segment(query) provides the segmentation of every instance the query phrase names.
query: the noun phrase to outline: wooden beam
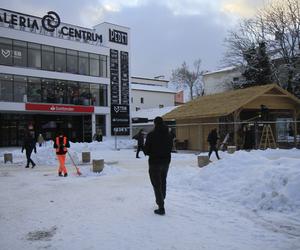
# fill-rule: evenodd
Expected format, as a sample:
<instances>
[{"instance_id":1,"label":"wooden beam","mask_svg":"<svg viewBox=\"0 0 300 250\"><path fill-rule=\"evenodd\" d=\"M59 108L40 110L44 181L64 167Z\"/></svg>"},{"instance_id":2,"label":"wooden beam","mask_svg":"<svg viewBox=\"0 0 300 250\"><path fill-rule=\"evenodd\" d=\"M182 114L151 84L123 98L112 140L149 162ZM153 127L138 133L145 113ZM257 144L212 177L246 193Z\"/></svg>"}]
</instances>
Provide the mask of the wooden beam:
<instances>
[{"instance_id":1,"label":"wooden beam","mask_svg":"<svg viewBox=\"0 0 300 250\"><path fill-rule=\"evenodd\" d=\"M237 110L233 113L234 125L234 143L236 147L238 143L238 133L237 133L239 128L239 124L235 123L238 122L240 120L239 117L240 114L243 109L241 108Z\"/></svg>"},{"instance_id":2,"label":"wooden beam","mask_svg":"<svg viewBox=\"0 0 300 250\"><path fill-rule=\"evenodd\" d=\"M297 127L298 123L297 124L297 119L300 114L300 110L295 109L294 112L293 117L294 115L293 119L294 117L294 144L296 148L297 146L297 129L298 131Z\"/></svg>"}]
</instances>

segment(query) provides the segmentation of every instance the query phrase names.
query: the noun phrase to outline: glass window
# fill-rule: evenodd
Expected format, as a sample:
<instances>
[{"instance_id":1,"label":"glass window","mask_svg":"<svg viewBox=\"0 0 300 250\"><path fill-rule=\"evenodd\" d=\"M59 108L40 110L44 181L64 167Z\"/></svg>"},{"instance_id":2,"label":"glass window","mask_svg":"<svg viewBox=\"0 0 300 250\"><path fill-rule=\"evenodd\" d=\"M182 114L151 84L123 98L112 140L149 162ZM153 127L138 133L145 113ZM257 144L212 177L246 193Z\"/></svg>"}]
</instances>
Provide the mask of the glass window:
<instances>
[{"instance_id":1,"label":"glass window","mask_svg":"<svg viewBox=\"0 0 300 250\"><path fill-rule=\"evenodd\" d=\"M58 80L56 80L55 86L57 99L57 103L59 103L63 104L67 103L67 90L66 92L67 83L66 81Z\"/></svg>"},{"instance_id":2,"label":"glass window","mask_svg":"<svg viewBox=\"0 0 300 250\"><path fill-rule=\"evenodd\" d=\"M0 101L13 101L13 77L12 75L0 74Z\"/></svg>"},{"instance_id":3,"label":"glass window","mask_svg":"<svg viewBox=\"0 0 300 250\"><path fill-rule=\"evenodd\" d=\"M76 82L68 82L67 85L67 103L69 104L73 104L78 105L79 103L79 84Z\"/></svg>"},{"instance_id":4,"label":"glass window","mask_svg":"<svg viewBox=\"0 0 300 250\"><path fill-rule=\"evenodd\" d=\"M27 67L27 42L25 42L17 40L13 40L13 59L14 65L23 67Z\"/></svg>"},{"instance_id":5,"label":"glass window","mask_svg":"<svg viewBox=\"0 0 300 250\"><path fill-rule=\"evenodd\" d=\"M99 88L100 90L99 86L101 85L97 84L92 84L90 85L91 97L91 105L96 106L100 106L100 93Z\"/></svg>"},{"instance_id":6,"label":"glass window","mask_svg":"<svg viewBox=\"0 0 300 250\"><path fill-rule=\"evenodd\" d=\"M107 85L102 85L102 83L99 87L100 102L99 105L102 106L107 106Z\"/></svg>"},{"instance_id":7,"label":"glass window","mask_svg":"<svg viewBox=\"0 0 300 250\"><path fill-rule=\"evenodd\" d=\"M28 77L27 90L27 96L28 102L41 102L41 83L40 78Z\"/></svg>"},{"instance_id":8,"label":"glass window","mask_svg":"<svg viewBox=\"0 0 300 250\"><path fill-rule=\"evenodd\" d=\"M27 78L23 76L14 76L14 101L17 102L27 102L26 88L27 84Z\"/></svg>"},{"instance_id":9,"label":"glass window","mask_svg":"<svg viewBox=\"0 0 300 250\"><path fill-rule=\"evenodd\" d=\"M79 52L79 74L84 75L88 75L89 73L89 64L88 53L83 52Z\"/></svg>"},{"instance_id":10,"label":"glass window","mask_svg":"<svg viewBox=\"0 0 300 250\"><path fill-rule=\"evenodd\" d=\"M66 49L59 48L55 48L55 71L62 72L66 72Z\"/></svg>"},{"instance_id":11,"label":"glass window","mask_svg":"<svg viewBox=\"0 0 300 250\"><path fill-rule=\"evenodd\" d=\"M54 47L50 46L48 46L42 45L42 69L45 70L53 71L54 69Z\"/></svg>"},{"instance_id":12,"label":"glass window","mask_svg":"<svg viewBox=\"0 0 300 250\"><path fill-rule=\"evenodd\" d=\"M13 57L12 52L13 54L12 45L12 40L10 39L4 38L0 38L0 48L1 52L0 57L0 64L5 65L12 65L12 59Z\"/></svg>"},{"instance_id":13,"label":"glass window","mask_svg":"<svg viewBox=\"0 0 300 250\"><path fill-rule=\"evenodd\" d=\"M42 102L47 103L55 103L57 102L57 98L55 90L55 81L51 79L42 79L41 81L42 85L41 90L42 88L42 92L41 99L42 97Z\"/></svg>"},{"instance_id":14,"label":"glass window","mask_svg":"<svg viewBox=\"0 0 300 250\"><path fill-rule=\"evenodd\" d=\"M32 43L28 43L28 67L37 68L41 68L41 46L38 44Z\"/></svg>"},{"instance_id":15,"label":"glass window","mask_svg":"<svg viewBox=\"0 0 300 250\"><path fill-rule=\"evenodd\" d=\"M78 72L78 60L77 51L71 50L67 50L67 72L77 74Z\"/></svg>"},{"instance_id":16,"label":"glass window","mask_svg":"<svg viewBox=\"0 0 300 250\"><path fill-rule=\"evenodd\" d=\"M99 55L95 54L89 54L90 70L90 75L93 76L99 76Z\"/></svg>"},{"instance_id":17,"label":"glass window","mask_svg":"<svg viewBox=\"0 0 300 250\"><path fill-rule=\"evenodd\" d=\"M107 56L100 55L100 76L103 77L107 77L108 73L107 75Z\"/></svg>"},{"instance_id":18,"label":"glass window","mask_svg":"<svg viewBox=\"0 0 300 250\"><path fill-rule=\"evenodd\" d=\"M90 105L90 88L89 83L80 83L79 86L80 103L82 105Z\"/></svg>"}]
</instances>

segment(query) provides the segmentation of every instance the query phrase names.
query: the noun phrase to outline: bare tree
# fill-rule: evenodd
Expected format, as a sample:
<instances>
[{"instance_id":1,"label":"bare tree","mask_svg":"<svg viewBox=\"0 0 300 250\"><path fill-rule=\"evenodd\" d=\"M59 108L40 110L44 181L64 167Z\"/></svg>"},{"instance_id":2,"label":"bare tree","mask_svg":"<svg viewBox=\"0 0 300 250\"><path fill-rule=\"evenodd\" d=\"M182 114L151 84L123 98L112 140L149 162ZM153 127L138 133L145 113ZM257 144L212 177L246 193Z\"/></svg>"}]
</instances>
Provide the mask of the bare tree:
<instances>
[{"instance_id":1,"label":"bare tree","mask_svg":"<svg viewBox=\"0 0 300 250\"><path fill-rule=\"evenodd\" d=\"M200 70L201 63L201 59L199 59L194 62L193 67L194 65L194 70L190 70L188 66L184 61L180 68L178 68L172 71L172 75L171 80L176 86L178 88L187 88L189 89L190 97L191 101L194 97L201 95L203 95L203 88L202 79L203 71Z\"/></svg>"},{"instance_id":2,"label":"bare tree","mask_svg":"<svg viewBox=\"0 0 300 250\"><path fill-rule=\"evenodd\" d=\"M245 65L244 54L254 44L257 48L260 42L264 42L266 45L266 50L271 59L272 72L273 79L291 92L293 88L291 84L295 81L297 73L296 69L296 65L299 61L300 53L300 11L299 0L274 0L267 3L263 8L259 9L256 16L251 19L245 19L241 21L237 29L229 31L227 39L225 41L225 45L227 48L224 61L226 65ZM286 77L282 77L285 73Z\"/></svg>"}]
</instances>

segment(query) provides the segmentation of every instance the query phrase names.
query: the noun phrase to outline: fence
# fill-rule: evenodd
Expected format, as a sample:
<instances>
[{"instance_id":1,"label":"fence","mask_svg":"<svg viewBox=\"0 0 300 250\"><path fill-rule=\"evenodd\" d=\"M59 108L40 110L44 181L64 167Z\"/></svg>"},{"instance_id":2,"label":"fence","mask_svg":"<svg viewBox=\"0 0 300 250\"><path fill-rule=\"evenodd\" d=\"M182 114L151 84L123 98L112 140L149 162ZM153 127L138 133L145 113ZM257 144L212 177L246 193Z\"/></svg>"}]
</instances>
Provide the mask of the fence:
<instances>
[{"instance_id":1,"label":"fence","mask_svg":"<svg viewBox=\"0 0 300 250\"><path fill-rule=\"evenodd\" d=\"M264 125L270 125L271 130L277 147L282 148L289 148L296 147L300 148L300 121L295 121L283 118L275 121L229 122L203 123L178 124L168 125L176 134L176 143L179 149L183 149L207 151L209 147L207 140L209 132L214 128L218 129L219 139L220 137L219 143L222 148L226 149L226 147L232 145L237 146L238 149L258 149L262 139L262 133Z\"/></svg>"}]
</instances>

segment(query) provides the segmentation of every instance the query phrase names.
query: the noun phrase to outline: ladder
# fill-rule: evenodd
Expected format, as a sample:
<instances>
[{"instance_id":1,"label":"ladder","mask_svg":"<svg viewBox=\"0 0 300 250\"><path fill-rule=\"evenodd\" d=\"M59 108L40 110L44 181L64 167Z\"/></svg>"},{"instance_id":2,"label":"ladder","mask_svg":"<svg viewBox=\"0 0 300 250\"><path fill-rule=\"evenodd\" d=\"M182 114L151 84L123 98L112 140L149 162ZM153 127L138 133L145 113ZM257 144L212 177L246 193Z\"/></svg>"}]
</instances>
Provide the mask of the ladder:
<instances>
[{"instance_id":1,"label":"ladder","mask_svg":"<svg viewBox=\"0 0 300 250\"><path fill-rule=\"evenodd\" d=\"M259 149L274 148L278 147L276 145L276 143L273 134L270 124L264 124L260 141L259 145Z\"/></svg>"}]
</instances>

